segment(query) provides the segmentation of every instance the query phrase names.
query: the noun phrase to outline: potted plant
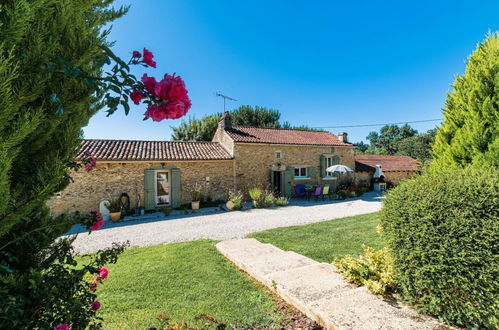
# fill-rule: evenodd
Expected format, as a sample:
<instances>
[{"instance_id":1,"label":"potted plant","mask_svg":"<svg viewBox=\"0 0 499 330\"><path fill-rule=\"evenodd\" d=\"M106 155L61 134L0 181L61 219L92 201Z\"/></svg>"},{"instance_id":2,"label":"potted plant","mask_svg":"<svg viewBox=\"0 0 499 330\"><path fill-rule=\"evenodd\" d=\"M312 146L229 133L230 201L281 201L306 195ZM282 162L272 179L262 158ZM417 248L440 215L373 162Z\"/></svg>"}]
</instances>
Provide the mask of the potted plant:
<instances>
[{"instance_id":1,"label":"potted plant","mask_svg":"<svg viewBox=\"0 0 499 330\"><path fill-rule=\"evenodd\" d=\"M118 199L114 199L110 201L109 204L108 208L110 212L110 217L113 222L116 222L120 220L121 216L121 201Z\"/></svg>"},{"instance_id":2,"label":"potted plant","mask_svg":"<svg viewBox=\"0 0 499 330\"><path fill-rule=\"evenodd\" d=\"M242 209L243 205L243 195L241 192L237 191L229 191L228 194L228 200L226 204L226 207L230 210L238 210Z\"/></svg>"},{"instance_id":3,"label":"potted plant","mask_svg":"<svg viewBox=\"0 0 499 330\"><path fill-rule=\"evenodd\" d=\"M202 196L201 191L202 190L198 187L195 187L191 192L191 209L194 210L198 210L200 206L200 201Z\"/></svg>"}]
</instances>

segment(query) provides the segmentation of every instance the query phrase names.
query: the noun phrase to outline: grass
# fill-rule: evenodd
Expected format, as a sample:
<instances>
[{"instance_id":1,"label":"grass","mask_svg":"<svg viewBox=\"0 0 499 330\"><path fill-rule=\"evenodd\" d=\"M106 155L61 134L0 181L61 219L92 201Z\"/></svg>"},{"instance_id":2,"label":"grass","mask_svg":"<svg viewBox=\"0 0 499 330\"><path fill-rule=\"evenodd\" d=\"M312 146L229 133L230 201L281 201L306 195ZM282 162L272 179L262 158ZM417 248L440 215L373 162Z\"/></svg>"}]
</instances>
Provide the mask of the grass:
<instances>
[{"instance_id":1,"label":"grass","mask_svg":"<svg viewBox=\"0 0 499 330\"><path fill-rule=\"evenodd\" d=\"M230 328L236 327L240 328L259 327L273 328L278 327L285 316L283 312L278 312L278 305L264 289L245 274L240 272L217 252L214 241L203 240L185 243L179 243L127 250L121 255L117 264L107 266L110 271L108 278L98 290L98 297L102 304L100 316L104 318L104 329L143 329L160 326L155 316L159 313L167 313L175 323L185 321L189 327L204 328L207 321L196 320L196 315L209 314Z\"/></svg>"},{"instance_id":2,"label":"grass","mask_svg":"<svg viewBox=\"0 0 499 330\"><path fill-rule=\"evenodd\" d=\"M279 228L267 230L248 235L264 243L270 243L284 250L290 250L306 256L320 262L332 262L335 257L340 257L347 254L356 255L363 254L362 245L364 244L377 249L383 247L380 235L377 233L375 228L378 224L378 213L372 213L363 215L347 217L323 222L305 225Z\"/></svg>"}]
</instances>

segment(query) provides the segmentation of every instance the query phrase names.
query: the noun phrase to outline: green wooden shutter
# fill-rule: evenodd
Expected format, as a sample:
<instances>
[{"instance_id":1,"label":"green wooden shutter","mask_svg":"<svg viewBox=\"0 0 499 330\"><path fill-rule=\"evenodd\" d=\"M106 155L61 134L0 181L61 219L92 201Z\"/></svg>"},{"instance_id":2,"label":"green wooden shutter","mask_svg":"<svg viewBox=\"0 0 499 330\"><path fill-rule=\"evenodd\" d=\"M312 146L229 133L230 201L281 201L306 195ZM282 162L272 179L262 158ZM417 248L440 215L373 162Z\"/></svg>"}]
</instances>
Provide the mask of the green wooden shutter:
<instances>
[{"instance_id":1,"label":"green wooden shutter","mask_svg":"<svg viewBox=\"0 0 499 330\"><path fill-rule=\"evenodd\" d=\"M287 168L283 173L283 192L284 196L289 197L293 196L292 195L292 186L291 184L294 177L294 167L287 167Z\"/></svg>"},{"instance_id":2,"label":"green wooden shutter","mask_svg":"<svg viewBox=\"0 0 499 330\"><path fill-rule=\"evenodd\" d=\"M316 167L308 167L307 172L308 172L308 176L312 179L315 179L316 177Z\"/></svg>"},{"instance_id":3,"label":"green wooden shutter","mask_svg":"<svg viewBox=\"0 0 499 330\"><path fill-rule=\"evenodd\" d=\"M174 167L175 168L171 168L171 192L170 190L171 198L171 203L173 208L176 208L181 206L181 184L180 171L179 169Z\"/></svg>"},{"instance_id":4,"label":"green wooden shutter","mask_svg":"<svg viewBox=\"0 0 499 330\"><path fill-rule=\"evenodd\" d=\"M155 170L147 169L144 172L144 206L146 210L154 210L156 206L155 195Z\"/></svg>"},{"instance_id":5,"label":"green wooden shutter","mask_svg":"<svg viewBox=\"0 0 499 330\"><path fill-rule=\"evenodd\" d=\"M327 177L326 176L326 157L323 155L321 155L320 158L320 174L321 178Z\"/></svg>"},{"instance_id":6,"label":"green wooden shutter","mask_svg":"<svg viewBox=\"0 0 499 330\"><path fill-rule=\"evenodd\" d=\"M268 171L269 175L269 180L270 190L273 190L274 186L274 178L273 171L271 170Z\"/></svg>"}]
</instances>

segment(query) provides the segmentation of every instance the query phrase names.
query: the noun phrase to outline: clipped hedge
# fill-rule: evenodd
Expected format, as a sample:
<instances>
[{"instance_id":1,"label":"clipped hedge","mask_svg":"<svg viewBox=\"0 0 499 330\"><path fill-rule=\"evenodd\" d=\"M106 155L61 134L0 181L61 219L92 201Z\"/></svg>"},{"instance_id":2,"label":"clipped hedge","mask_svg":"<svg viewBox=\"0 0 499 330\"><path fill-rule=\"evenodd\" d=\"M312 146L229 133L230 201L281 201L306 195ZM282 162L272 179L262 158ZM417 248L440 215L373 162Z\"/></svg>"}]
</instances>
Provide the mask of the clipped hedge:
<instances>
[{"instance_id":1,"label":"clipped hedge","mask_svg":"<svg viewBox=\"0 0 499 330\"><path fill-rule=\"evenodd\" d=\"M388 194L381 212L381 222L384 237L391 251L396 282L403 297L421 311L434 315L447 322L462 326L478 328L499 328L499 306L499 170L495 168L477 169L468 169L434 173L427 173L401 184Z\"/></svg>"}]
</instances>

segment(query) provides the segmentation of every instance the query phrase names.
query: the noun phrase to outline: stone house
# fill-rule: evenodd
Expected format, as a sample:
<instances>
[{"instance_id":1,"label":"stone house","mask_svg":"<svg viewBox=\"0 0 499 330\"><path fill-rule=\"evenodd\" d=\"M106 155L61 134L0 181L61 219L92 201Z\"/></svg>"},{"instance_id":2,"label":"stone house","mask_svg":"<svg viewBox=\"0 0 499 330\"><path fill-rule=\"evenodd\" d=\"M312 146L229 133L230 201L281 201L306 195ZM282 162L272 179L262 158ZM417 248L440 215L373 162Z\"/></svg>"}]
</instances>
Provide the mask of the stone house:
<instances>
[{"instance_id":1,"label":"stone house","mask_svg":"<svg viewBox=\"0 0 499 330\"><path fill-rule=\"evenodd\" d=\"M133 207L139 204L149 210L162 206L178 207L182 204L190 202L190 193L194 187L200 187L204 196L216 200L223 200L231 189L247 192L249 188L257 186L265 189L269 189L286 196L292 196L292 185L300 183L322 184L327 183L335 184L337 177L325 171L327 167L336 164L343 164L353 169L355 165L354 146L347 142L347 133L341 133L337 136L330 133L301 130L246 127L231 125L230 118L227 114L222 117L212 142L137 141L121 140L83 140L76 160L81 160L85 152L89 152L97 161L97 167L89 172L82 170L71 174L74 181L63 191L47 203L54 214L77 211L86 212L97 209L101 201L119 197L123 193L130 195L130 205Z\"/></svg>"},{"instance_id":2,"label":"stone house","mask_svg":"<svg viewBox=\"0 0 499 330\"><path fill-rule=\"evenodd\" d=\"M373 176L377 166L380 166L385 177L385 181L390 185L397 185L401 180L409 178L420 171L420 165L418 161L408 156L373 155L362 154L364 155L355 155L355 166L356 178L359 183L371 184Z\"/></svg>"}]
</instances>

